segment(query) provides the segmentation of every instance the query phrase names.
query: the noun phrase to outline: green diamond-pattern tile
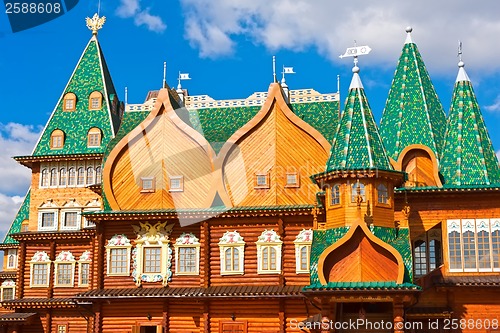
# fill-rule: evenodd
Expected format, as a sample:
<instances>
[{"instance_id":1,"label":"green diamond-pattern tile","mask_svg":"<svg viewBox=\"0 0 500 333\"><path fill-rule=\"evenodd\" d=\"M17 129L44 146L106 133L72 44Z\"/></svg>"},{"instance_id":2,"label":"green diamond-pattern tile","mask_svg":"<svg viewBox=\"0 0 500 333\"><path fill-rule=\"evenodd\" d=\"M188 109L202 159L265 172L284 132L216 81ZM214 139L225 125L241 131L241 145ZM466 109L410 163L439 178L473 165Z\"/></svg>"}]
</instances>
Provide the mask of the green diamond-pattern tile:
<instances>
[{"instance_id":1,"label":"green diamond-pattern tile","mask_svg":"<svg viewBox=\"0 0 500 333\"><path fill-rule=\"evenodd\" d=\"M396 160L403 149L411 144L421 144L430 148L439 159L441 153L446 125L446 116L417 47L415 43L405 43L395 73L380 124L380 133L389 157Z\"/></svg>"},{"instance_id":2,"label":"green diamond-pattern tile","mask_svg":"<svg viewBox=\"0 0 500 333\"><path fill-rule=\"evenodd\" d=\"M349 92L341 119L337 127L332 143L331 153L327 163L325 172L341 169L370 169L377 168L387 170L392 170L392 167L388 159L377 128L372 112L363 88L352 88Z\"/></svg>"},{"instance_id":3,"label":"green diamond-pattern tile","mask_svg":"<svg viewBox=\"0 0 500 333\"><path fill-rule=\"evenodd\" d=\"M446 133L444 149L441 159L440 169L445 181L445 185L453 185L457 186L470 185L487 185L500 183L500 169L497 158L475 95L471 82L466 79L455 84Z\"/></svg>"},{"instance_id":4,"label":"green diamond-pattern tile","mask_svg":"<svg viewBox=\"0 0 500 333\"><path fill-rule=\"evenodd\" d=\"M111 108L111 99L116 97L116 93L99 46L97 40L92 38L89 42L63 94L71 92L77 96L76 111L63 111L63 98L60 99L34 151L33 156L94 153L103 153L107 144L114 135L114 128L118 127L120 118L118 107L113 110L108 110L106 98ZM89 129L95 127L102 130L102 143L100 147L92 148L87 147L87 136ZM62 130L65 134L64 145L62 149L50 149L50 134L57 129ZM89 95L94 91L99 91L103 96L102 108L98 110L89 110ZM106 85L108 95L104 94Z\"/></svg>"},{"instance_id":5,"label":"green diamond-pattern tile","mask_svg":"<svg viewBox=\"0 0 500 333\"><path fill-rule=\"evenodd\" d=\"M21 231L21 226L23 221L29 219L30 196L30 190L27 194L24 199L24 200L19 209L14 220L13 221L4 239L3 244L18 244L18 241L14 240L10 235L17 233Z\"/></svg>"}]
</instances>

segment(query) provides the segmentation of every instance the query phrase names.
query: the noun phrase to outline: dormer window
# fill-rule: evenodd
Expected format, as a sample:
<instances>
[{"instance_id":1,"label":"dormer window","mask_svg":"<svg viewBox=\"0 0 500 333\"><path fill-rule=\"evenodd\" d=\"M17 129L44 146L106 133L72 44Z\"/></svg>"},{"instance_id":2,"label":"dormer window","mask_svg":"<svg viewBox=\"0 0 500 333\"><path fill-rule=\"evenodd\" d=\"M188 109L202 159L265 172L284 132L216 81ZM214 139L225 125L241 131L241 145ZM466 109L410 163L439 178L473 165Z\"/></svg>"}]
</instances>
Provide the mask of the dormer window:
<instances>
[{"instance_id":1,"label":"dormer window","mask_svg":"<svg viewBox=\"0 0 500 333\"><path fill-rule=\"evenodd\" d=\"M286 173L286 186L284 187L298 187L300 186L299 181L299 174L296 172Z\"/></svg>"},{"instance_id":2,"label":"dormer window","mask_svg":"<svg viewBox=\"0 0 500 333\"><path fill-rule=\"evenodd\" d=\"M155 190L155 178L153 177L141 177L141 192L149 193L150 192L154 192Z\"/></svg>"},{"instance_id":3,"label":"dormer window","mask_svg":"<svg viewBox=\"0 0 500 333\"><path fill-rule=\"evenodd\" d=\"M340 203L340 184L336 184L332 187L331 194L331 204L332 206L341 204Z\"/></svg>"},{"instance_id":4,"label":"dormer window","mask_svg":"<svg viewBox=\"0 0 500 333\"><path fill-rule=\"evenodd\" d=\"M88 147L100 147L101 145L101 130L98 128L91 128L88 133Z\"/></svg>"},{"instance_id":5,"label":"dormer window","mask_svg":"<svg viewBox=\"0 0 500 333\"><path fill-rule=\"evenodd\" d=\"M76 109L76 95L73 93L70 92L64 95L63 106L63 110L66 111L75 111Z\"/></svg>"},{"instance_id":6,"label":"dormer window","mask_svg":"<svg viewBox=\"0 0 500 333\"><path fill-rule=\"evenodd\" d=\"M182 192L184 188L183 176L170 176L169 179L169 186L170 192Z\"/></svg>"},{"instance_id":7,"label":"dormer window","mask_svg":"<svg viewBox=\"0 0 500 333\"><path fill-rule=\"evenodd\" d=\"M53 149L59 149L63 148L64 144L64 132L61 130L57 129L53 131L50 138L50 148Z\"/></svg>"},{"instance_id":8,"label":"dormer window","mask_svg":"<svg viewBox=\"0 0 500 333\"><path fill-rule=\"evenodd\" d=\"M358 201L357 200L358 194L361 199L362 202L366 202L365 191L365 186L363 183L359 182L352 184L351 200L353 203Z\"/></svg>"},{"instance_id":9,"label":"dormer window","mask_svg":"<svg viewBox=\"0 0 500 333\"><path fill-rule=\"evenodd\" d=\"M255 176L255 188L263 189L267 189L270 187L269 174L267 173L257 173Z\"/></svg>"},{"instance_id":10,"label":"dormer window","mask_svg":"<svg viewBox=\"0 0 500 333\"><path fill-rule=\"evenodd\" d=\"M95 91L91 93L89 97L89 110L96 110L101 109L102 103L102 95L100 92L96 91Z\"/></svg>"}]
</instances>

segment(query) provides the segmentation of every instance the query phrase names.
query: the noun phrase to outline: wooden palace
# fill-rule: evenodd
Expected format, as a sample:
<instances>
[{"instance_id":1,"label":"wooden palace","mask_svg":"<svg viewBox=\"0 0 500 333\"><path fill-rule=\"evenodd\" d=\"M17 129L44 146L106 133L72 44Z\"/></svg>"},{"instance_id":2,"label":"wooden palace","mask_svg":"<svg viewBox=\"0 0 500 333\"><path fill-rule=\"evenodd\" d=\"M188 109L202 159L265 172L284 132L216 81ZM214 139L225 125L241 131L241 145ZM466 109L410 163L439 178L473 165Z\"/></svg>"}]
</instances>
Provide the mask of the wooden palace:
<instances>
[{"instance_id":1,"label":"wooden palace","mask_svg":"<svg viewBox=\"0 0 500 333\"><path fill-rule=\"evenodd\" d=\"M361 80L359 67L355 66L345 105L340 103L338 93L321 94L312 89L290 90L284 81L271 83L267 92L256 93L246 99L218 101L206 96L190 96L185 89L165 87L149 93L144 104L125 104L119 100L96 36L104 20L96 15L86 21L93 32L31 155L13 157L32 171L31 186L1 246L5 261L0 276L0 333L105 333L216 332L220 333L349 332L498 332L500 313L500 168L464 64L460 61L449 114L444 112L409 27L380 124L376 124Z\"/></svg>"}]
</instances>

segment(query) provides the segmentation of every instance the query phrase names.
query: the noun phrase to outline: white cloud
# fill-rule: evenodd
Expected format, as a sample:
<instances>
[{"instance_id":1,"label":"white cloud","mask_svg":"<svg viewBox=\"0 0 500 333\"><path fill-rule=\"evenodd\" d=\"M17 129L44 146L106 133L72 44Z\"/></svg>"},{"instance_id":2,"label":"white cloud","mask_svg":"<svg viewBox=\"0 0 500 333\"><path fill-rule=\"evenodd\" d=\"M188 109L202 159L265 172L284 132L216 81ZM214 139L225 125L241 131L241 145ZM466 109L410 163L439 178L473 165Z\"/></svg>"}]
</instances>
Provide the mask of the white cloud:
<instances>
[{"instance_id":1,"label":"white cloud","mask_svg":"<svg viewBox=\"0 0 500 333\"><path fill-rule=\"evenodd\" d=\"M500 162L500 150L496 152L497 157Z\"/></svg>"},{"instance_id":2,"label":"white cloud","mask_svg":"<svg viewBox=\"0 0 500 333\"><path fill-rule=\"evenodd\" d=\"M485 106L485 108L488 112L495 113L500 113L500 96L497 96L494 103L490 105Z\"/></svg>"},{"instance_id":3,"label":"white cloud","mask_svg":"<svg viewBox=\"0 0 500 333\"><path fill-rule=\"evenodd\" d=\"M150 15L150 8L141 9L140 0L120 0L120 6L117 8L116 13L119 17L126 18L134 18L134 25L139 26L145 25L148 29L148 30L160 33L166 29L166 25L163 21L160 16L156 15Z\"/></svg>"},{"instance_id":4,"label":"white cloud","mask_svg":"<svg viewBox=\"0 0 500 333\"><path fill-rule=\"evenodd\" d=\"M24 198L23 196L8 196L0 193L0 242L4 240L5 235L9 229L11 224L14 219L21 204Z\"/></svg>"},{"instance_id":5,"label":"white cloud","mask_svg":"<svg viewBox=\"0 0 500 333\"><path fill-rule=\"evenodd\" d=\"M414 29L412 38L418 45L429 69L435 72L447 72L457 64L457 40L462 40L464 48L464 60L468 65L483 69L495 67L500 68L500 63L494 59L500 47L495 41L500 33L500 23L496 14L500 9L500 2L488 1L476 2L473 7L468 0L455 0L451 6L447 1L423 0L418 2L381 0L376 2L365 0L339 3L329 0L181 0L186 19L185 26L186 36L192 44L199 48L201 56L216 57L234 53L234 42L237 35L266 46L270 50L286 49L299 50L313 46L333 61L339 61L338 56L356 40L359 44L369 44L374 51L366 61L390 66L394 64L405 39L405 26L412 25Z\"/></svg>"},{"instance_id":6,"label":"white cloud","mask_svg":"<svg viewBox=\"0 0 500 333\"><path fill-rule=\"evenodd\" d=\"M16 123L0 124L0 194L9 195L24 195L30 183L31 177L31 171L27 168L22 166L12 159L13 156L26 155L30 154L40 134L41 129L31 125L25 125Z\"/></svg>"}]
</instances>

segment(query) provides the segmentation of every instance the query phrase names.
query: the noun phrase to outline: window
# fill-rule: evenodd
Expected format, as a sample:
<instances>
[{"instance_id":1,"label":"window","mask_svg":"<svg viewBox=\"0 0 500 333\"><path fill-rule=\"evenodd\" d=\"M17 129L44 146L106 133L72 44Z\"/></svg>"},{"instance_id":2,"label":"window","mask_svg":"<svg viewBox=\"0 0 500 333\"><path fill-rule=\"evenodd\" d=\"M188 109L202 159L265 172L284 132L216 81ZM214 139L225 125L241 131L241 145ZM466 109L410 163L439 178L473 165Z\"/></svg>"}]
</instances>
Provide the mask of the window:
<instances>
[{"instance_id":1,"label":"window","mask_svg":"<svg viewBox=\"0 0 500 333\"><path fill-rule=\"evenodd\" d=\"M63 102L63 110L66 111L74 111L76 108L76 95L73 93L70 92L65 94Z\"/></svg>"},{"instance_id":2,"label":"window","mask_svg":"<svg viewBox=\"0 0 500 333\"><path fill-rule=\"evenodd\" d=\"M287 173L286 176L286 186L284 187L298 187L300 186L299 181L299 174L295 172L291 173Z\"/></svg>"},{"instance_id":3,"label":"window","mask_svg":"<svg viewBox=\"0 0 500 333\"><path fill-rule=\"evenodd\" d=\"M50 186L53 187L57 186L57 172L56 168L52 168L50 171Z\"/></svg>"},{"instance_id":4,"label":"window","mask_svg":"<svg viewBox=\"0 0 500 333\"><path fill-rule=\"evenodd\" d=\"M97 166L95 170L96 176L96 184L101 184L102 182L102 170L100 166L98 166L98 168Z\"/></svg>"},{"instance_id":5,"label":"window","mask_svg":"<svg viewBox=\"0 0 500 333\"><path fill-rule=\"evenodd\" d=\"M141 177L141 192L150 193L155 191L155 178L153 177Z\"/></svg>"},{"instance_id":6,"label":"window","mask_svg":"<svg viewBox=\"0 0 500 333\"><path fill-rule=\"evenodd\" d=\"M41 230L57 230L57 211L40 211L39 214L39 221L38 229Z\"/></svg>"},{"instance_id":7,"label":"window","mask_svg":"<svg viewBox=\"0 0 500 333\"><path fill-rule=\"evenodd\" d=\"M67 178L67 173L65 168L61 168L59 174L59 186L66 186Z\"/></svg>"},{"instance_id":8,"label":"window","mask_svg":"<svg viewBox=\"0 0 500 333\"><path fill-rule=\"evenodd\" d=\"M24 220L21 225L21 232L28 232L29 230L29 220Z\"/></svg>"},{"instance_id":9,"label":"window","mask_svg":"<svg viewBox=\"0 0 500 333\"><path fill-rule=\"evenodd\" d=\"M255 176L255 188L262 188L266 189L270 187L269 176L269 174L267 173L257 173Z\"/></svg>"},{"instance_id":10,"label":"window","mask_svg":"<svg viewBox=\"0 0 500 333\"><path fill-rule=\"evenodd\" d=\"M170 192L182 192L183 190L184 185L183 176L170 176L169 179L169 188Z\"/></svg>"},{"instance_id":11,"label":"window","mask_svg":"<svg viewBox=\"0 0 500 333\"><path fill-rule=\"evenodd\" d=\"M30 262L30 287L48 287L49 271L50 264L51 262L46 252L42 251L39 251L35 253Z\"/></svg>"},{"instance_id":12,"label":"window","mask_svg":"<svg viewBox=\"0 0 500 333\"><path fill-rule=\"evenodd\" d=\"M64 133L62 130L56 129L51 133L50 142L50 148L53 149L59 149L63 148L64 144Z\"/></svg>"},{"instance_id":13,"label":"window","mask_svg":"<svg viewBox=\"0 0 500 333\"><path fill-rule=\"evenodd\" d=\"M0 288L1 288L1 299L2 301L13 300L15 297L15 284L14 280L10 279L6 279L8 280L3 281Z\"/></svg>"},{"instance_id":14,"label":"window","mask_svg":"<svg viewBox=\"0 0 500 333\"><path fill-rule=\"evenodd\" d=\"M57 332L55 333L67 333L68 331L68 325L66 324L64 325L57 325Z\"/></svg>"},{"instance_id":15,"label":"window","mask_svg":"<svg viewBox=\"0 0 500 333\"><path fill-rule=\"evenodd\" d=\"M133 252L133 261L134 269L132 276L137 286L139 286L144 282L162 282L163 286L166 286L171 277L172 273L170 269L171 265L172 251L169 246L169 233L173 226L172 224L167 227L167 222L160 222L153 225L146 222L134 227L138 237L135 241L136 246Z\"/></svg>"},{"instance_id":16,"label":"window","mask_svg":"<svg viewBox=\"0 0 500 333\"><path fill-rule=\"evenodd\" d=\"M351 200L353 203L357 202L357 200L358 194L362 200L361 202L366 202L365 191L365 185L362 183L358 181L352 185Z\"/></svg>"},{"instance_id":17,"label":"window","mask_svg":"<svg viewBox=\"0 0 500 333\"><path fill-rule=\"evenodd\" d=\"M89 110L97 110L101 108L102 102L102 95L100 92L96 91L95 91L91 93L89 97Z\"/></svg>"},{"instance_id":18,"label":"window","mask_svg":"<svg viewBox=\"0 0 500 333\"><path fill-rule=\"evenodd\" d=\"M331 194L331 205L339 205L340 203L340 184L336 184L332 187Z\"/></svg>"},{"instance_id":19,"label":"window","mask_svg":"<svg viewBox=\"0 0 500 333\"><path fill-rule=\"evenodd\" d=\"M130 240L126 236L122 234L123 235L114 235L108 242L106 246L107 256L107 275L125 276L129 276L130 266L130 255L131 247Z\"/></svg>"},{"instance_id":20,"label":"window","mask_svg":"<svg viewBox=\"0 0 500 333\"><path fill-rule=\"evenodd\" d=\"M447 220L447 226L448 246L449 270L452 272L485 272L500 271L499 251L500 247L500 219L463 219L461 220Z\"/></svg>"},{"instance_id":21,"label":"window","mask_svg":"<svg viewBox=\"0 0 500 333\"><path fill-rule=\"evenodd\" d=\"M48 187L49 183L49 179L48 175L49 173L47 168L43 168L45 169L42 169L41 174L40 187Z\"/></svg>"},{"instance_id":22,"label":"window","mask_svg":"<svg viewBox=\"0 0 500 333\"><path fill-rule=\"evenodd\" d=\"M61 229L64 230L76 230L80 229L80 211L63 211L62 214L62 222Z\"/></svg>"},{"instance_id":23,"label":"window","mask_svg":"<svg viewBox=\"0 0 500 333\"><path fill-rule=\"evenodd\" d=\"M73 168L69 168L68 173L68 186L75 186L76 182L76 173L75 168L71 167Z\"/></svg>"},{"instance_id":24,"label":"window","mask_svg":"<svg viewBox=\"0 0 500 333\"><path fill-rule=\"evenodd\" d=\"M90 251L85 251L80 257L78 262L79 278L78 282L78 286L81 287L89 286L90 268L91 259L91 255Z\"/></svg>"},{"instance_id":25,"label":"window","mask_svg":"<svg viewBox=\"0 0 500 333\"><path fill-rule=\"evenodd\" d=\"M17 249L8 249L7 252L7 269L13 269L17 268Z\"/></svg>"},{"instance_id":26,"label":"window","mask_svg":"<svg viewBox=\"0 0 500 333\"><path fill-rule=\"evenodd\" d=\"M72 253L68 251L62 251L56 258L54 262L55 266L55 286L60 287L72 287L74 283L74 277L75 259Z\"/></svg>"},{"instance_id":27,"label":"window","mask_svg":"<svg viewBox=\"0 0 500 333\"><path fill-rule=\"evenodd\" d=\"M84 185L85 183L85 174L84 169L83 167L79 167L77 171L77 185L80 186Z\"/></svg>"},{"instance_id":28,"label":"window","mask_svg":"<svg viewBox=\"0 0 500 333\"><path fill-rule=\"evenodd\" d=\"M377 188L378 202L378 203L383 204L389 204L389 199L387 186L383 184L379 184Z\"/></svg>"},{"instance_id":29,"label":"window","mask_svg":"<svg viewBox=\"0 0 500 333\"><path fill-rule=\"evenodd\" d=\"M244 261L244 249L245 243L239 233L236 231L231 232L227 231L220 239L219 243L221 267L221 275L225 275L244 274L244 269L243 265Z\"/></svg>"},{"instance_id":30,"label":"window","mask_svg":"<svg viewBox=\"0 0 500 333\"><path fill-rule=\"evenodd\" d=\"M174 245L175 251L176 275L195 275L199 274L199 261L200 245L198 238L194 234L190 233L183 233L176 241Z\"/></svg>"},{"instance_id":31,"label":"window","mask_svg":"<svg viewBox=\"0 0 500 333\"><path fill-rule=\"evenodd\" d=\"M101 136L102 138L101 130L98 128L91 128L88 133L88 147L100 147L101 145Z\"/></svg>"},{"instance_id":32,"label":"window","mask_svg":"<svg viewBox=\"0 0 500 333\"><path fill-rule=\"evenodd\" d=\"M295 246L296 266L296 273L298 274L305 273L309 273L310 263L310 254L313 237L313 233L312 229L303 229L297 236L294 242Z\"/></svg>"},{"instance_id":33,"label":"window","mask_svg":"<svg viewBox=\"0 0 500 333\"><path fill-rule=\"evenodd\" d=\"M257 270L259 274L276 274L281 272L281 254L282 242L279 235L273 230L266 230L258 237L257 246L257 257L258 261L257 266Z\"/></svg>"},{"instance_id":34,"label":"window","mask_svg":"<svg viewBox=\"0 0 500 333\"><path fill-rule=\"evenodd\" d=\"M93 167L88 167L87 170L86 179L86 183L87 185L91 185L95 183L94 180L94 171Z\"/></svg>"},{"instance_id":35,"label":"window","mask_svg":"<svg viewBox=\"0 0 500 333\"><path fill-rule=\"evenodd\" d=\"M414 260L414 272L416 277L422 276L439 267L442 263L441 246L441 229L434 228L419 237L413 242Z\"/></svg>"}]
</instances>

